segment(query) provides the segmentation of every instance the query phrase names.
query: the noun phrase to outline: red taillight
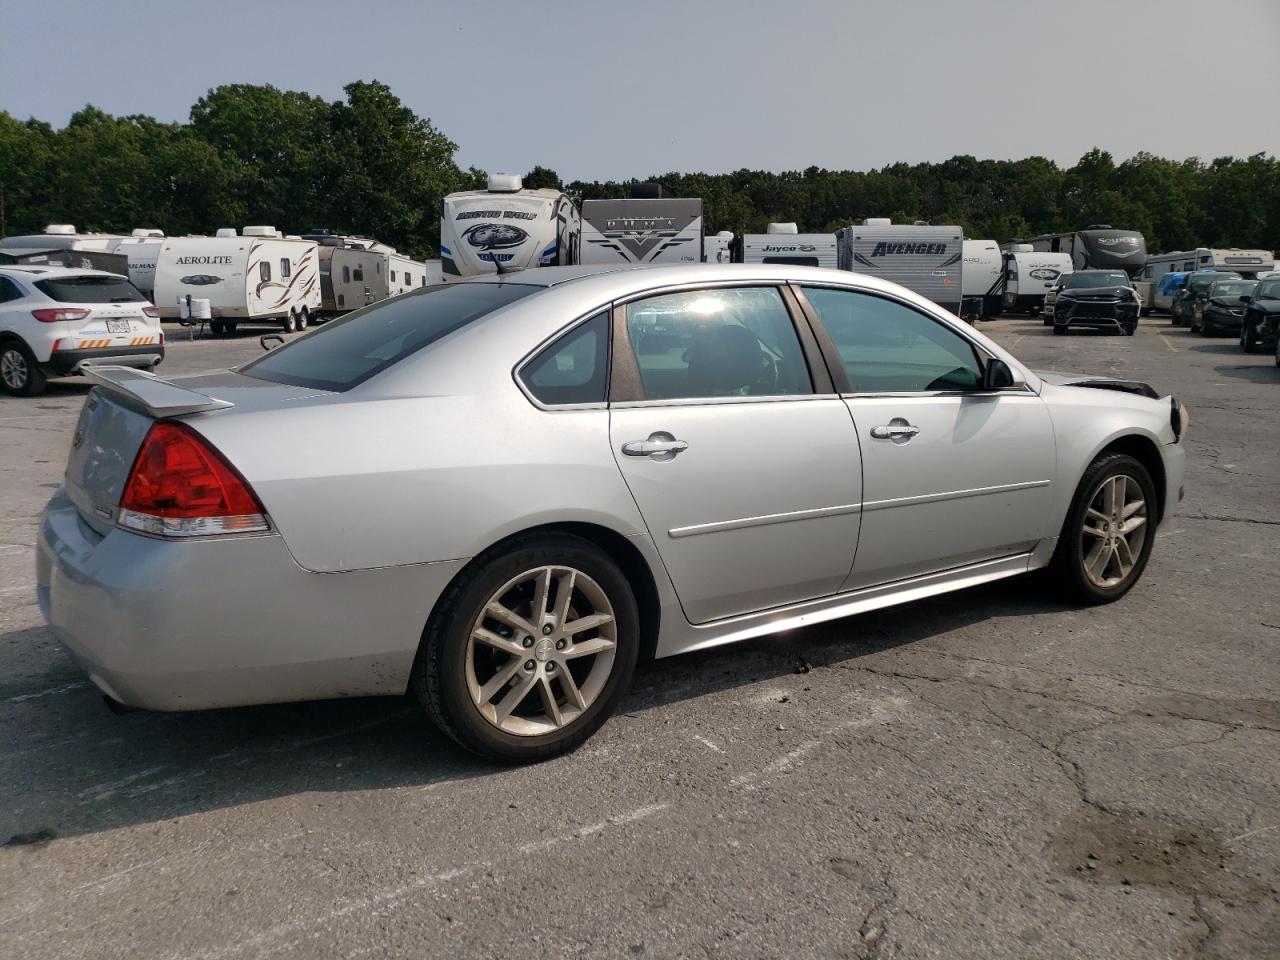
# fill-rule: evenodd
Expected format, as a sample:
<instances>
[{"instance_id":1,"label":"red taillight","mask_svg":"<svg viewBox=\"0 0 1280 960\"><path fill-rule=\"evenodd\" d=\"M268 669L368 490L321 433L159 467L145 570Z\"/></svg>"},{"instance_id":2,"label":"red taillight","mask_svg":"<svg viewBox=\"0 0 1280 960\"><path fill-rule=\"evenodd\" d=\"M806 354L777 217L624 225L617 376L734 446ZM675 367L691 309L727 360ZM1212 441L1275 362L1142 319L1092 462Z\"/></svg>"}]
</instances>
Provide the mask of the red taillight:
<instances>
[{"instance_id":1,"label":"red taillight","mask_svg":"<svg viewBox=\"0 0 1280 960\"><path fill-rule=\"evenodd\" d=\"M159 318L160 315L157 307L151 305L142 307L142 311L145 316L152 318Z\"/></svg>"},{"instance_id":2,"label":"red taillight","mask_svg":"<svg viewBox=\"0 0 1280 960\"><path fill-rule=\"evenodd\" d=\"M264 509L239 473L211 445L192 429L176 421L158 421L152 425L133 464L120 504L119 522L122 527L158 536L183 537L263 532L269 529Z\"/></svg>"},{"instance_id":3,"label":"red taillight","mask_svg":"<svg viewBox=\"0 0 1280 960\"><path fill-rule=\"evenodd\" d=\"M63 308L53 308L33 310L32 314L38 321L48 323L81 320L89 316L91 311L83 308Z\"/></svg>"}]
</instances>

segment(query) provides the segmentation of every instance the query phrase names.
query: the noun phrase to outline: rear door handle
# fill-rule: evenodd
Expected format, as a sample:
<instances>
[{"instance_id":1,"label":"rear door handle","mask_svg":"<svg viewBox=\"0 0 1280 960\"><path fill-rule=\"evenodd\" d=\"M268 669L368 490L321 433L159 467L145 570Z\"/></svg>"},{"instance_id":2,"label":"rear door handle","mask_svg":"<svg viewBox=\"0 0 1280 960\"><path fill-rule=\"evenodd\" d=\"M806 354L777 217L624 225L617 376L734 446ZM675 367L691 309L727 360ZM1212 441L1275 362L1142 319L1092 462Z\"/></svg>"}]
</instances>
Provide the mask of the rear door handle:
<instances>
[{"instance_id":1,"label":"rear door handle","mask_svg":"<svg viewBox=\"0 0 1280 960\"><path fill-rule=\"evenodd\" d=\"M878 439L888 439L899 444L908 442L920 432L919 428L910 424L905 418L893 418L889 424L876 426L872 428L870 432L872 437Z\"/></svg>"},{"instance_id":2,"label":"rear door handle","mask_svg":"<svg viewBox=\"0 0 1280 960\"><path fill-rule=\"evenodd\" d=\"M634 457L649 457L654 460L661 461L671 460L678 454L688 448L688 443L684 441L675 439L671 433L659 431L651 434L647 440L641 441L630 441L622 444L621 451L625 456Z\"/></svg>"}]
</instances>

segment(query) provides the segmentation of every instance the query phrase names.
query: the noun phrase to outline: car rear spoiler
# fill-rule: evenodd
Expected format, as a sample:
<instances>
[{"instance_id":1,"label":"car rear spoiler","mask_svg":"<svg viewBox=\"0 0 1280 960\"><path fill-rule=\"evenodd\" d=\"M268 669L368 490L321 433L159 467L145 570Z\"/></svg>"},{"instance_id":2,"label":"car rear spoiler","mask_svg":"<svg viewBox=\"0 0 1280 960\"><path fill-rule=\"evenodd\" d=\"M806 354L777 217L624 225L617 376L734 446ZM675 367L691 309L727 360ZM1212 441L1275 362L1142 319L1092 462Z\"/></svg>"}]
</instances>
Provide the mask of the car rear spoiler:
<instances>
[{"instance_id":1,"label":"car rear spoiler","mask_svg":"<svg viewBox=\"0 0 1280 960\"><path fill-rule=\"evenodd\" d=\"M155 418L171 417L191 413L224 409L235 405L231 402L214 398L177 385L143 370L115 365L99 365L83 364L81 373L111 394L124 400L128 405L138 407Z\"/></svg>"}]
</instances>

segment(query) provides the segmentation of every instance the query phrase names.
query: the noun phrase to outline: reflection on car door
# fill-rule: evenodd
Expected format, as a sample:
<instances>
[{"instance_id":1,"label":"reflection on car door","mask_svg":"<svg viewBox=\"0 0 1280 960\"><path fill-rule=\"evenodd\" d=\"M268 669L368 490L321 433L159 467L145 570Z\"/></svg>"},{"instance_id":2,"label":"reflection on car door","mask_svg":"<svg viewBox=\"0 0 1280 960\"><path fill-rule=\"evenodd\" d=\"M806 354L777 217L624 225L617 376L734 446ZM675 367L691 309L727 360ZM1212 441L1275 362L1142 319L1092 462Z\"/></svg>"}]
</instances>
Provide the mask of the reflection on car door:
<instances>
[{"instance_id":1,"label":"reflection on car door","mask_svg":"<svg viewBox=\"0 0 1280 960\"><path fill-rule=\"evenodd\" d=\"M864 497L859 545L847 589L892 581L1026 551L1038 540L1058 534L1050 510L1056 452L1052 424L1045 404L1031 391L982 392L982 362L970 342L956 330L900 301L857 291L805 287L804 292L830 337L852 389L844 398L853 417L862 449Z\"/></svg>"},{"instance_id":2,"label":"reflection on car door","mask_svg":"<svg viewBox=\"0 0 1280 960\"><path fill-rule=\"evenodd\" d=\"M831 594L847 579L858 538L861 479L858 441L846 406L828 387L816 394L802 345L780 289L768 286L710 289L651 297L627 305L615 336L614 383L631 379L634 396L611 401L610 428L612 449L690 621L698 623Z\"/></svg>"}]
</instances>

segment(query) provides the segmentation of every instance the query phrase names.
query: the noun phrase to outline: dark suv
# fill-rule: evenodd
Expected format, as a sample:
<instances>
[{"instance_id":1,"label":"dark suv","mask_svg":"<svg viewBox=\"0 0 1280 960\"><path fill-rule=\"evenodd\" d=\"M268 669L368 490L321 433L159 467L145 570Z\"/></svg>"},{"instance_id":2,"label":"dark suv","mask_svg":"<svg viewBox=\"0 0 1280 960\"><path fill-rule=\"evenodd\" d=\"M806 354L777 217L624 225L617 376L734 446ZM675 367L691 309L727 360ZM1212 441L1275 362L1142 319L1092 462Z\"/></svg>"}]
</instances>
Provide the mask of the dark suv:
<instances>
[{"instance_id":1,"label":"dark suv","mask_svg":"<svg viewBox=\"0 0 1280 960\"><path fill-rule=\"evenodd\" d=\"M1277 362L1280 363L1280 291L1280 278L1261 280L1250 296L1241 302L1244 312L1240 335L1240 347L1247 353L1253 353L1268 342L1275 342L1277 350Z\"/></svg>"},{"instance_id":2,"label":"dark suv","mask_svg":"<svg viewBox=\"0 0 1280 960\"><path fill-rule=\"evenodd\" d=\"M1083 327L1112 330L1132 336L1136 330L1141 303L1126 272L1113 270L1082 270L1063 276L1057 286L1058 291L1053 303L1052 321L1054 334L1065 335L1071 327Z\"/></svg>"},{"instance_id":3,"label":"dark suv","mask_svg":"<svg viewBox=\"0 0 1280 960\"><path fill-rule=\"evenodd\" d=\"M1206 270L1188 274L1181 288L1174 294L1170 309L1173 326L1189 325L1195 314L1196 301L1205 297L1209 288L1214 282L1231 279L1241 279L1240 273L1225 271L1210 271Z\"/></svg>"}]
</instances>

